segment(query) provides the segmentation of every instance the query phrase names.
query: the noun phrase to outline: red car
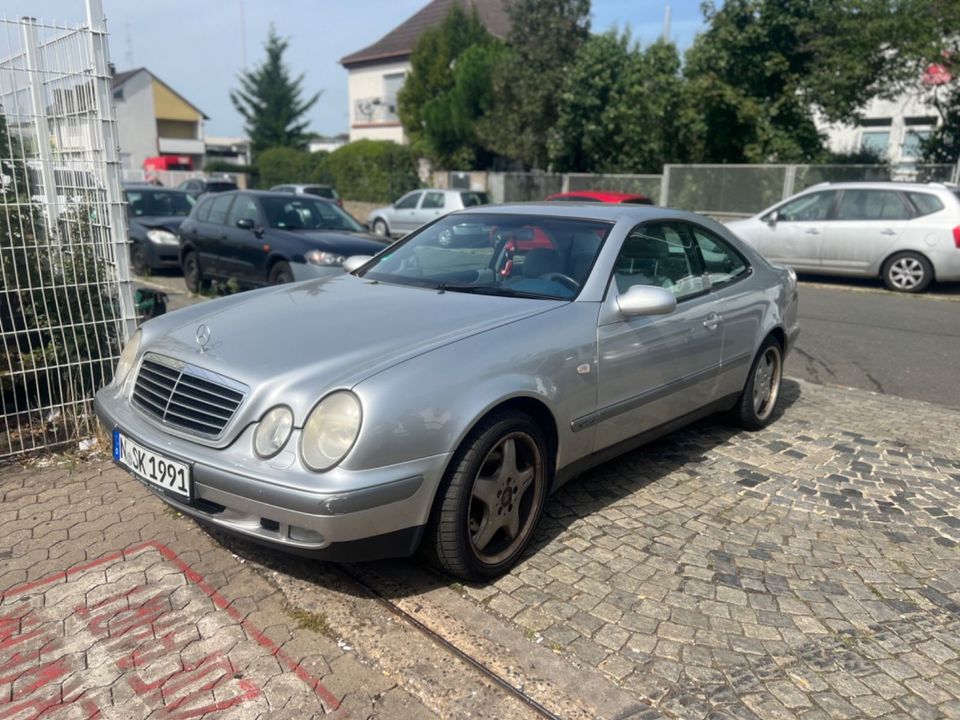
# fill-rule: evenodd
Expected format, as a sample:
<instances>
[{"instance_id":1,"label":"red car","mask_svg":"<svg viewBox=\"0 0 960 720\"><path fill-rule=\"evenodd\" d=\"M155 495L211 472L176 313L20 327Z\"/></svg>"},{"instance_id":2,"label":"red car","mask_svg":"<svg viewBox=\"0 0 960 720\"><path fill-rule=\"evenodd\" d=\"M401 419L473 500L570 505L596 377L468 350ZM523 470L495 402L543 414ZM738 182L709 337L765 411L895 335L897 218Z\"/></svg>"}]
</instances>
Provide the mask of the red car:
<instances>
[{"instance_id":1,"label":"red car","mask_svg":"<svg viewBox=\"0 0 960 720\"><path fill-rule=\"evenodd\" d=\"M596 202L618 204L623 203L634 204L653 205L652 199L644 195L604 191L576 191L572 192L553 194L545 199L549 201L588 202Z\"/></svg>"}]
</instances>

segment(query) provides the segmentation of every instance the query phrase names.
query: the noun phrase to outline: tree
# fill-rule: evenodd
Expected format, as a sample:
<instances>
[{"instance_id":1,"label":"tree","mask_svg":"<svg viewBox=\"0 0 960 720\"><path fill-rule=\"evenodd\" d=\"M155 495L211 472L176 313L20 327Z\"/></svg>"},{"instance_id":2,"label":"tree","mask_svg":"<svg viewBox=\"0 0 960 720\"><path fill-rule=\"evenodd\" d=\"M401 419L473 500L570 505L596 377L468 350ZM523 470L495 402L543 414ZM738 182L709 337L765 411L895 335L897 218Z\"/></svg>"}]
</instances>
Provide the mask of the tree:
<instances>
[{"instance_id":1,"label":"tree","mask_svg":"<svg viewBox=\"0 0 960 720\"><path fill-rule=\"evenodd\" d=\"M559 98L568 68L589 36L590 0L514 0L508 7L511 26L507 41L507 51L494 72L493 91L496 102L490 113L479 122L479 134L485 145L492 151L514 160L527 167L546 168L548 158L547 141L549 131L557 121Z\"/></svg>"},{"instance_id":2,"label":"tree","mask_svg":"<svg viewBox=\"0 0 960 720\"><path fill-rule=\"evenodd\" d=\"M491 68L499 53L500 43L486 30L475 9L468 14L459 3L454 3L442 23L421 36L411 56L411 70L398 97L398 113L413 146L421 153L442 167L477 167L486 165L490 155L478 141L475 127L477 119L487 112L491 103Z\"/></svg>"},{"instance_id":3,"label":"tree","mask_svg":"<svg viewBox=\"0 0 960 720\"><path fill-rule=\"evenodd\" d=\"M263 63L239 76L240 89L229 92L231 101L246 122L245 130L251 141L251 147L254 155L263 150L272 147L290 147L296 149L304 149L310 136L305 132L309 122L301 121L320 96L319 92L305 101L301 99L304 74L293 80L282 58L290 42L279 37L271 25L265 45L266 57Z\"/></svg>"}]
</instances>

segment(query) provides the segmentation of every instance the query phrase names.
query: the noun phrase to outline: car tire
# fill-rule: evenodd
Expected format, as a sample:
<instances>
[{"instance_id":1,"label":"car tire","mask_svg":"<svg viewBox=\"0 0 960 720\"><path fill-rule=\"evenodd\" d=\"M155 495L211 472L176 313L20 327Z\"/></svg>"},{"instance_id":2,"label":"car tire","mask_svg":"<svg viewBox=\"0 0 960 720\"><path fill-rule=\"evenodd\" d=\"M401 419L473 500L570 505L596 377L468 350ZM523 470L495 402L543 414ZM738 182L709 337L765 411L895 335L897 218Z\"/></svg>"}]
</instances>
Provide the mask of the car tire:
<instances>
[{"instance_id":1,"label":"car tire","mask_svg":"<svg viewBox=\"0 0 960 720\"><path fill-rule=\"evenodd\" d=\"M767 338L759 350L752 364L747 381L733 412L736 423L747 430L760 430L772 422L782 383L783 371L783 350L777 339L771 336Z\"/></svg>"},{"instance_id":2,"label":"car tire","mask_svg":"<svg viewBox=\"0 0 960 720\"><path fill-rule=\"evenodd\" d=\"M284 261L278 261L272 265L269 274L269 283L273 285L290 283L294 281L293 274L289 264Z\"/></svg>"},{"instance_id":3,"label":"car tire","mask_svg":"<svg viewBox=\"0 0 960 720\"><path fill-rule=\"evenodd\" d=\"M522 554L532 538L541 515L547 493L549 464L547 446L540 428L529 416L516 412L499 412L487 418L471 431L454 456L441 485L428 529L425 551L441 570L467 580L485 580L499 576L511 568Z\"/></svg>"},{"instance_id":4,"label":"car tire","mask_svg":"<svg viewBox=\"0 0 960 720\"><path fill-rule=\"evenodd\" d=\"M378 218L373 222L372 228L375 235L389 238L390 234L388 226L385 220Z\"/></svg>"},{"instance_id":5,"label":"car tire","mask_svg":"<svg viewBox=\"0 0 960 720\"><path fill-rule=\"evenodd\" d=\"M882 277L887 288L895 292L914 293L920 293L927 289L933 279L933 268L928 259L919 253L911 252L900 252L887 259L883 266Z\"/></svg>"},{"instance_id":6,"label":"car tire","mask_svg":"<svg viewBox=\"0 0 960 720\"><path fill-rule=\"evenodd\" d=\"M196 251L188 251L183 257L181 265L185 283L187 288L191 293L198 294L207 288L208 282L204 277Z\"/></svg>"},{"instance_id":7,"label":"car tire","mask_svg":"<svg viewBox=\"0 0 960 720\"><path fill-rule=\"evenodd\" d=\"M136 275L141 276L147 276L150 271L146 250L141 242L135 242L131 245L130 256L130 260L131 268Z\"/></svg>"}]
</instances>

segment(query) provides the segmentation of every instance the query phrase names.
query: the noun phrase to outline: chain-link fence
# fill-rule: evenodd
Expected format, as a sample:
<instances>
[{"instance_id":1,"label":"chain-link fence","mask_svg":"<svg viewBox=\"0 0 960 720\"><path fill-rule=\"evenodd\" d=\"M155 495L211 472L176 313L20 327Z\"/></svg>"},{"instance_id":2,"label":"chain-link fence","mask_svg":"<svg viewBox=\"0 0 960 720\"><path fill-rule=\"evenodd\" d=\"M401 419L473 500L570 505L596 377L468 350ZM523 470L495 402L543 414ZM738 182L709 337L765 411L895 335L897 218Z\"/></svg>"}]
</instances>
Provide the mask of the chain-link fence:
<instances>
[{"instance_id":1,"label":"chain-link fence","mask_svg":"<svg viewBox=\"0 0 960 720\"><path fill-rule=\"evenodd\" d=\"M100 0L87 0L87 24L73 27L26 18L15 20L0 17L0 306L0 457L51 447L90 434L96 428L90 401L95 390L110 380L118 354L135 321L130 289L125 219L120 186L119 161L104 19Z\"/></svg>"}]
</instances>

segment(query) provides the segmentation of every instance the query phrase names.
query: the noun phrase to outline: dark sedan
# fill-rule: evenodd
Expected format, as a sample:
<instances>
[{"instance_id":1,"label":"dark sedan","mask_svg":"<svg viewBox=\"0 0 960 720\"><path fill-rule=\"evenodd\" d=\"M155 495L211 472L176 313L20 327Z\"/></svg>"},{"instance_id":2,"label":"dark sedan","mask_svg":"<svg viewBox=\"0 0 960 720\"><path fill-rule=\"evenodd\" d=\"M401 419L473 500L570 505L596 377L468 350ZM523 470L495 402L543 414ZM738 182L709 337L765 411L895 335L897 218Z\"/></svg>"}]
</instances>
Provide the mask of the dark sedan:
<instances>
[{"instance_id":1,"label":"dark sedan","mask_svg":"<svg viewBox=\"0 0 960 720\"><path fill-rule=\"evenodd\" d=\"M131 185L123 188L127 206L128 226L130 242L131 266L136 274L143 275L154 269L178 269L180 265L178 231L182 222L190 213L195 202L187 193L177 190L158 188L146 185Z\"/></svg>"},{"instance_id":2,"label":"dark sedan","mask_svg":"<svg viewBox=\"0 0 960 720\"><path fill-rule=\"evenodd\" d=\"M341 272L342 262L351 255L372 255L383 249L385 244L332 202L314 196L252 191L237 191L202 197L180 229L180 260L187 286L193 292L198 292L212 279L233 280L245 287L257 287Z\"/></svg>"}]
</instances>

